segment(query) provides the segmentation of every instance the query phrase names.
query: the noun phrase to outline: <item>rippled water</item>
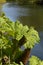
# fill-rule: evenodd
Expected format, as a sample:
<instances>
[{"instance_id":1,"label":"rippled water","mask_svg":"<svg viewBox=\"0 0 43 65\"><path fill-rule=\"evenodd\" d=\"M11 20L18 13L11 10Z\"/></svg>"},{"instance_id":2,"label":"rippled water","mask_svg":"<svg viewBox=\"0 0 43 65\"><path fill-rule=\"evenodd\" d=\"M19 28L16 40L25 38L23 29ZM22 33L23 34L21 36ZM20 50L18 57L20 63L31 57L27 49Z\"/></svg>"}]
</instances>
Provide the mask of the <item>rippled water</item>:
<instances>
[{"instance_id":1,"label":"rippled water","mask_svg":"<svg viewBox=\"0 0 43 65\"><path fill-rule=\"evenodd\" d=\"M8 17L13 21L20 20L24 25L27 24L29 26L33 26L37 29L35 30L38 30L40 37L40 44L35 46L32 50L31 53L31 55L35 55L41 58L42 60L43 58L43 7L41 6L36 7L32 7L28 6L29 7L25 6L16 5L13 3L8 3L4 4L1 10L5 12L6 16ZM22 47L22 49L23 49L23 48Z\"/></svg>"}]
</instances>

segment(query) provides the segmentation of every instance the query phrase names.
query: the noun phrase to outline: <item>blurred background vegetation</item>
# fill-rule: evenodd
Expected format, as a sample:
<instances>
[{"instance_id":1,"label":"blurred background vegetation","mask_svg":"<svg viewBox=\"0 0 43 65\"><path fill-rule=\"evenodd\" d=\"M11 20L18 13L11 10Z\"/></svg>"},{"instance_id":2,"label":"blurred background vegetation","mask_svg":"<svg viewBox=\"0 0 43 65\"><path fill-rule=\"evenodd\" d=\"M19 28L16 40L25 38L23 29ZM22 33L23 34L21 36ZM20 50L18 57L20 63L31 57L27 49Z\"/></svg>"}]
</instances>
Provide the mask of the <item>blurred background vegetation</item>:
<instances>
[{"instance_id":1,"label":"blurred background vegetation","mask_svg":"<svg viewBox=\"0 0 43 65\"><path fill-rule=\"evenodd\" d=\"M43 4L43 0L0 0L0 3L9 2L15 2L19 4Z\"/></svg>"}]
</instances>

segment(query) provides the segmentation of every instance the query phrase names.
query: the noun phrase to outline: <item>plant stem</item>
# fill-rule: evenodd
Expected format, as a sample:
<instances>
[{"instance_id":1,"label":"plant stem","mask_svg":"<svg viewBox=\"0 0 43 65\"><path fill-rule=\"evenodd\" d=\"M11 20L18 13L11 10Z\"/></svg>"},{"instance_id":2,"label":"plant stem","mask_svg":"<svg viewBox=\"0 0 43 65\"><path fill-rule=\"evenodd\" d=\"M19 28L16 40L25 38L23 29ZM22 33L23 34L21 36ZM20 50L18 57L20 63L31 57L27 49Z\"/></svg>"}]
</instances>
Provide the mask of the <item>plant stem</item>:
<instances>
[{"instance_id":1,"label":"plant stem","mask_svg":"<svg viewBox=\"0 0 43 65\"><path fill-rule=\"evenodd\" d=\"M19 47L20 47L24 44L26 43L26 38L23 34L23 36L19 41Z\"/></svg>"},{"instance_id":2,"label":"plant stem","mask_svg":"<svg viewBox=\"0 0 43 65\"><path fill-rule=\"evenodd\" d=\"M31 49L25 49L23 52L23 53L20 57L15 60L16 63L20 63L20 61L23 62L24 65L26 65L27 62L30 56L30 53Z\"/></svg>"},{"instance_id":3,"label":"plant stem","mask_svg":"<svg viewBox=\"0 0 43 65\"><path fill-rule=\"evenodd\" d=\"M27 62L30 56L30 53L31 49L25 49L23 54L22 57L21 61L22 61L24 65L26 65Z\"/></svg>"},{"instance_id":4,"label":"plant stem","mask_svg":"<svg viewBox=\"0 0 43 65\"><path fill-rule=\"evenodd\" d=\"M19 41L15 39L12 40L13 42L12 50L13 56L14 57L18 48L22 46L26 41L26 39L24 35Z\"/></svg>"}]
</instances>

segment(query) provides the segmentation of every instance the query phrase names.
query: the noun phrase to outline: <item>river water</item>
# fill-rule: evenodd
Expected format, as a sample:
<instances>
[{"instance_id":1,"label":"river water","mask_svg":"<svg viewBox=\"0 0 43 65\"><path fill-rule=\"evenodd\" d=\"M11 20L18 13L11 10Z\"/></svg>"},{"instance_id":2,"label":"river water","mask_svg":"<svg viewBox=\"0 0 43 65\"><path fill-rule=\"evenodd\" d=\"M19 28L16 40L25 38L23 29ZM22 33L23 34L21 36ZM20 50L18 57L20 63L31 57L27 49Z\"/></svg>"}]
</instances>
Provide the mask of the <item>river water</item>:
<instances>
[{"instance_id":1,"label":"river water","mask_svg":"<svg viewBox=\"0 0 43 65\"><path fill-rule=\"evenodd\" d=\"M32 48L31 55L35 55L39 57L41 59L43 59L43 6L34 6L34 7L23 5L21 6L14 3L5 3L5 4L0 6L0 12L3 12L1 11L5 12L5 15L11 19L13 21L20 20L22 24L23 22L24 26L25 24L29 26L34 26L37 31L39 32L40 38L40 44L36 45L33 49Z\"/></svg>"}]
</instances>

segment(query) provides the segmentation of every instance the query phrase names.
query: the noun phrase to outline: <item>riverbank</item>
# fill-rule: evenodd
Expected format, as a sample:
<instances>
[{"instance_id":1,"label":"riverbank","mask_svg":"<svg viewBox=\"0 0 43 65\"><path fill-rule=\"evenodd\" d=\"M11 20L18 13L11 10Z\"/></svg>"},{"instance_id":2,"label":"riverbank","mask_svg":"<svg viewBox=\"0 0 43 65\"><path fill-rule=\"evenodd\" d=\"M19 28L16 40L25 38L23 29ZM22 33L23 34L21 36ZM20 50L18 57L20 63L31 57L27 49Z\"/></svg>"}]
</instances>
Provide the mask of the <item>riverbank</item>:
<instances>
[{"instance_id":1,"label":"riverbank","mask_svg":"<svg viewBox=\"0 0 43 65\"><path fill-rule=\"evenodd\" d=\"M16 2L16 4L23 5L43 5L43 1L39 0L41 1L37 0L38 1L34 0L0 0L0 3L12 2L14 2L12 3Z\"/></svg>"}]
</instances>

